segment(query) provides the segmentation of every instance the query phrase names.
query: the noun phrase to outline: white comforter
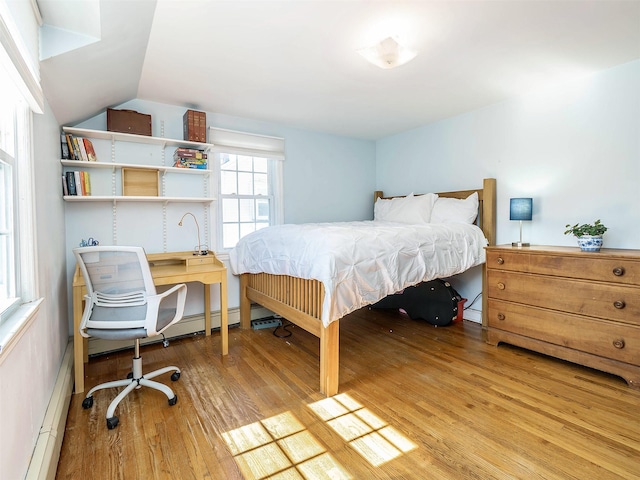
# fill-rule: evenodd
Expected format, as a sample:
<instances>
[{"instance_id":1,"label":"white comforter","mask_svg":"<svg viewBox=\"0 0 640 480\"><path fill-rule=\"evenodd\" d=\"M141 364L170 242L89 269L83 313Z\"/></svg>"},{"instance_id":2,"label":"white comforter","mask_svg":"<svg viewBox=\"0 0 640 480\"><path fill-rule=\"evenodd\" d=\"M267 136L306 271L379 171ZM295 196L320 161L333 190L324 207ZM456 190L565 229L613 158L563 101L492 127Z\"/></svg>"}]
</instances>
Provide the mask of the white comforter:
<instances>
[{"instance_id":1,"label":"white comforter","mask_svg":"<svg viewBox=\"0 0 640 480\"><path fill-rule=\"evenodd\" d=\"M374 303L388 295L424 281L447 277L460 273L485 261L484 247L488 243L478 226L458 223L413 225L376 221L354 222L303 224L290 224L265 228L244 237L230 253L231 270L235 274L263 272L318 280L324 284L325 296L322 311L322 322L326 325L363 306Z\"/></svg>"}]
</instances>

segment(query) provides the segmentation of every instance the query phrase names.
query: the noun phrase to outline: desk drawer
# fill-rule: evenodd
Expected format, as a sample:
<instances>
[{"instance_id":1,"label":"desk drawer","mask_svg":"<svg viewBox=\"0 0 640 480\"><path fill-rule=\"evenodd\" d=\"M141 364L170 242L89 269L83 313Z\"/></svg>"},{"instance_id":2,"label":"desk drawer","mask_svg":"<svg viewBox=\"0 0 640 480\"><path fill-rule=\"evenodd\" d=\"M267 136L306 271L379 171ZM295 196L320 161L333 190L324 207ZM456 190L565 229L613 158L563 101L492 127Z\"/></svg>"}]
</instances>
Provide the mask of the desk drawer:
<instances>
[{"instance_id":1,"label":"desk drawer","mask_svg":"<svg viewBox=\"0 0 640 480\"><path fill-rule=\"evenodd\" d=\"M488 303L488 324L490 328L495 328L554 344L640 366L640 326L622 324L558 312L491 299Z\"/></svg>"},{"instance_id":2,"label":"desk drawer","mask_svg":"<svg viewBox=\"0 0 640 480\"><path fill-rule=\"evenodd\" d=\"M640 325L640 289L634 287L568 279L556 277L525 274L495 270L487 270L488 295L489 299L497 299L588 316L602 318Z\"/></svg>"},{"instance_id":3,"label":"desk drawer","mask_svg":"<svg viewBox=\"0 0 640 480\"><path fill-rule=\"evenodd\" d=\"M582 256L558 255L548 254L502 251L489 250L487 254L487 267L493 269L550 275L589 280L635 285L640 285L640 262L634 259L622 258L598 257L596 253L592 253L588 257Z\"/></svg>"}]
</instances>

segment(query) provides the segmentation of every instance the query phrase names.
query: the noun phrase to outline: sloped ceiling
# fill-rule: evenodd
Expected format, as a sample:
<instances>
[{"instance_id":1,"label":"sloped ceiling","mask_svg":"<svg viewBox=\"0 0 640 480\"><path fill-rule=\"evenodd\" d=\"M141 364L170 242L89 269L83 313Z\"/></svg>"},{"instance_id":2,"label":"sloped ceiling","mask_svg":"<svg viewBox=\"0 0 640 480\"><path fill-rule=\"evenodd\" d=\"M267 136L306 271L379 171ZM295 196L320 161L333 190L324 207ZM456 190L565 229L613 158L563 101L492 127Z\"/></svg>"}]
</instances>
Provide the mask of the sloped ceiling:
<instances>
[{"instance_id":1,"label":"sloped ceiling","mask_svg":"<svg viewBox=\"0 0 640 480\"><path fill-rule=\"evenodd\" d=\"M80 46L41 60L43 90L60 124L73 124L103 111L107 107L137 98L361 138L375 139L501 101L514 96L593 73L640 58L640 1L552 1L532 0L510 1L336 1L102 0L39 0L45 28L54 28L42 42L62 42L62 31L77 32ZM393 34L419 54L411 63L386 71L367 63L355 51Z\"/></svg>"}]
</instances>

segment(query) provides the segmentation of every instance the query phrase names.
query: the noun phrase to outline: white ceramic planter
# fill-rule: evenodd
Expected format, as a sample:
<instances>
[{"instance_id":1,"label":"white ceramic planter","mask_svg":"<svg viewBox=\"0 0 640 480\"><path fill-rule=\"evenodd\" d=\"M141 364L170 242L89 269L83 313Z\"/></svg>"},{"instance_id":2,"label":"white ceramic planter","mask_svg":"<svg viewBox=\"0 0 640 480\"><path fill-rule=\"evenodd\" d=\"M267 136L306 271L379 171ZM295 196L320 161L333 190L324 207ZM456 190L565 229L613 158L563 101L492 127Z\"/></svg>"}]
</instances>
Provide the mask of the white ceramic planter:
<instances>
[{"instance_id":1,"label":"white ceramic planter","mask_svg":"<svg viewBox=\"0 0 640 480\"><path fill-rule=\"evenodd\" d=\"M580 237L577 237L578 245L582 251L590 251L595 252L599 251L602 246L603 242L603 236L601 235L594 236L588 235L584 235Z\"/></svg>"}]
</instances>

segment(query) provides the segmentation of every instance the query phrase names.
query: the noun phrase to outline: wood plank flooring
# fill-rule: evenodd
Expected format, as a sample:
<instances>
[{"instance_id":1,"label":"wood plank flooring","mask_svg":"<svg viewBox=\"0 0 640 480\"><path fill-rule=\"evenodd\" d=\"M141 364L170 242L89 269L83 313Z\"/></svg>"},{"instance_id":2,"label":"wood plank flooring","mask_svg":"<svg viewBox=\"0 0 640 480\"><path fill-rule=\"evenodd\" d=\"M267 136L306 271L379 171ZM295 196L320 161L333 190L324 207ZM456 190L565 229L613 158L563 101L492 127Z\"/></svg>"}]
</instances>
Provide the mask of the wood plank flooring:
<instances>
[{"instance_id":1,"label":"wood plank flooring","mask_svg":"<svg viewBox=\"0 0 640 480\"><path fill-rule=\"evenodd\" d=\"M494 347L483 342L480 326L467 321L447 327L434 327L392 311L372 311L365 308L341 320L340 394L327 400L319 392L319 339L294 326L289 338L277 338L268 330L231 329L229 356L221 359L219 334L174 340L167 350L155 344L142 348L144 372L173 364L182 368L181 380L172 383L166 374L156 380L170 384L180 399L171 408L162 392L143 389L131 393L116 410L121 424L114 430L106 429L105 410L116 394L116 389L97 392L92 410L81 409L82 394L72 398L56 479L67 479L503 479L640 479L640 391L628 388L621 378L506 345ZM131 367L131 350L92 358L86 368L86 386L126 376Z\"/></svg>"}]
</instances>

